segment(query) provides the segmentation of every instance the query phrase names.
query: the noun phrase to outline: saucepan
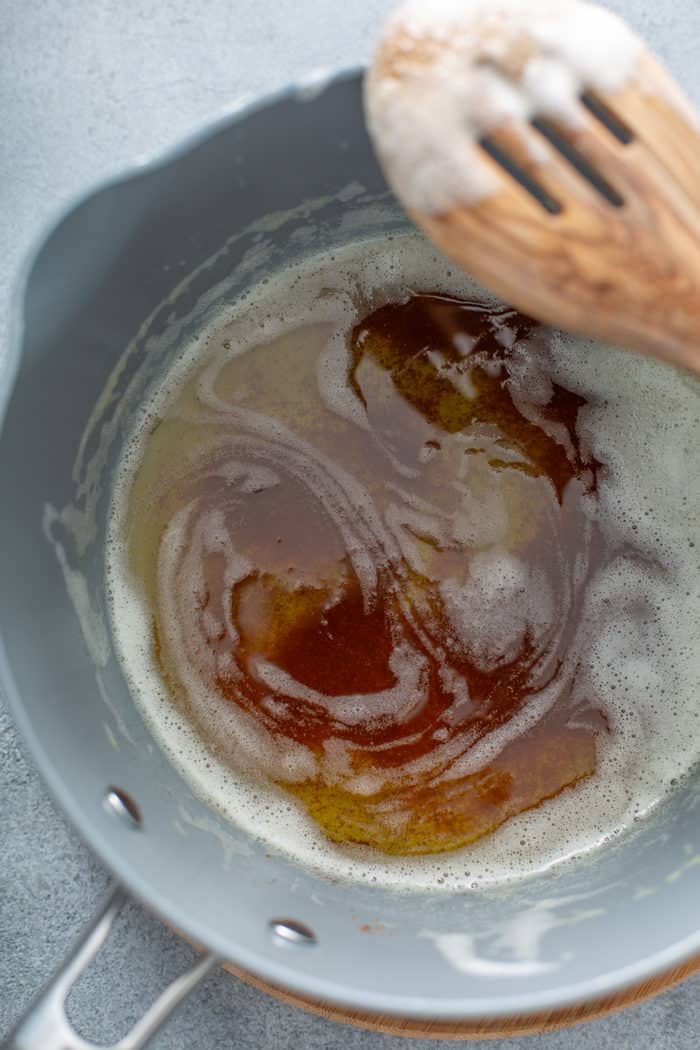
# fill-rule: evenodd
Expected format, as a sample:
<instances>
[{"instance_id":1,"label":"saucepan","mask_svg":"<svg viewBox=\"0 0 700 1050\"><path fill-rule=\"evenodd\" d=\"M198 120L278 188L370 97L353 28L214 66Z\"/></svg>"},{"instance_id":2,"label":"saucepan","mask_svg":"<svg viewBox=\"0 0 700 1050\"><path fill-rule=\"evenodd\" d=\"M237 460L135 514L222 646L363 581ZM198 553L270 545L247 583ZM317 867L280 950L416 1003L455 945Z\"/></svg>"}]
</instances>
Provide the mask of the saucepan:
<instances>
[{"instance_id":1,"label":"saucepan","mask_svg":"<svg viewBox=\"0 0 700 1050\"><path fill-rule=\"evenodd\" d=\"M55 799L121 887L100 913L59 977L45 990L7 1045L26 1050L88 1046L68 1028L61 1006L72 980L105 937L123 894L130 894L202 948L204 954L119 1046L138 1047L216 959L226 960L261 981L299 997L373 1017L431 1020L435 1035L453 1024L506 1024L510 1019L561 1015L572 1006L608 1001L686 964L700 951L700 789L692 779L638 829L586 857L509 887L391 891L377 884L334 882L297 865L225 819L197 797L157 746L134 704L114 650L106 607L103 556L111 477L132 420L150 386L212 307L237 295L268 268L279 267L319 248L402 229L407 222L386 188L364 128L360 72L348 72L326 83L292 89L236 112L171 154L104 185L69 209L47 235L26 268L15 306L11 362L0 379L0 408L4 417L0 450L0 549L2 555L0 679L22 734Z\"/></svg>"}]
</instances>

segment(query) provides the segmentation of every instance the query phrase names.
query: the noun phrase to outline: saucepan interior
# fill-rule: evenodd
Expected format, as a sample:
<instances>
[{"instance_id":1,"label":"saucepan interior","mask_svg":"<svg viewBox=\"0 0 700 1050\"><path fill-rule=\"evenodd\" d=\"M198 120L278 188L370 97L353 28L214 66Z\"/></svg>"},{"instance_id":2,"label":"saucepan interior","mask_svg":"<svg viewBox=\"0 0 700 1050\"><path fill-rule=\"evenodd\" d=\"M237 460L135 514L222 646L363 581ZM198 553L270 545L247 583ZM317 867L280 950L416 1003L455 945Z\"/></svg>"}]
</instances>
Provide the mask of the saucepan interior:
<instances>
[{"instance_id":1,"label":"saucepan interior","mask_svg":"<svg viewBox=\"0 0 700 1050\"><path fill-rule=\"evenodd\" d=\"M602 996L675 965L700 949L700 845L697 828L698 786L689 782L666 807L634 834L591 857L507 890L396 894L375 885L346 885L319 878L238 830L198 800L155 743L135 707L114 654L105 604L103 555L110 478L133 416L149 388L207 312L269 270L324 246L403 228L406 221L387 191L364 130L359 74L341 76L314 94L290 91L240 113L162 161L105 186L72 208L50 232L31 262L16 307L17 378L10 398L8 376L2 399L7 402L0 452L2 584L0 591L0 671L19 726L54 795L90 845L128 888L167 921L256 975L311 997L382 1013L447 1019L496 1017L557 1007ZM103 805L111 785L127 791L143 815L141 828L128 827ZM316 937L313 945L289 945L274 937L269 923L281 917L305 923Z\"/></svg>"}]
</instances>

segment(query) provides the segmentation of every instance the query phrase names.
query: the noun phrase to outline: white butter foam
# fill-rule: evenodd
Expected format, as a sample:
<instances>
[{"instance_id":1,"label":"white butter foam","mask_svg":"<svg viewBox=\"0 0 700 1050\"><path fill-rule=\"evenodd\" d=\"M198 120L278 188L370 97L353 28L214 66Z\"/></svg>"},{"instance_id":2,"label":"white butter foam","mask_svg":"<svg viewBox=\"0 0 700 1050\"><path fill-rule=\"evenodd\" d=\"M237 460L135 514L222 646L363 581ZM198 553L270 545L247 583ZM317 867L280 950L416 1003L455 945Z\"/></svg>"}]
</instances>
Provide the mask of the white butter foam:
<instances>
[{"instance_id":1,"label":"white butter foam","mask_svg":"<svg viewBox=\"0 0 700 1050\"><path fill-rule=\"evenodd\" d=\"M205 405L216 408L215 376L225 361L311 321L328 324L328 339L317 379L326 403L361 427L361 412L347 390L344 370L327 363L343 361L343 336L358 319L358 303L402 300L412 289L471 297L479 292L416 234L355 244L308 260L255 286L226 314L186 348L147 408L124 454L114 495L107 555L107 576L114 636L135 699L156 738L200 797L235 823L304 864L332 877L379 882L397 887L461 888L507 881L538 872L599 846L655 807L700 758L700 651L700 475L695 464L695 436L700 418L700 386L651 362L564 335L553 336L552 379L588 399L579 419L580 439L606 467L598 481L599 526L636 553L621 555L591 581L586 593L577 652L611 722L612 734L599 736L597 774L536 809L513 819L469 848L422 858L389 857L359 847L341 848L331 843L304 811L279 790L265 787L214 756L172 702L153 659L150 642L151 613L129 573L124 535L129 491L151 428L196 370ZM513 645L526 623L535 634L552 616L545 581L528 578L516 555L491 551L477 557L467 595L447 595L451 613L459 623L461 601L479 604L487 626L480 636L485 646L495 625ZM364 544L381 529L356 482L339 471L331 480L312 464L309 484L328 484L327 502L342 525L341 501L353 501L359 519L343 538L356 560L356 573L369 594L377 584ZM230 704L223 709L211 698L222 734L233 732L251 757L265 748L266 764L280 763L288 780L303 780L313 772L316 759L306 748L272 753L258 726ZM504 728L511 735L537 720L555 698L543 689L536 702ZM221 522L198 522L197 544L211 550L221 543ZM494 733L464 758L477 768L503 745ZM261 462L244 483L258 489L276 485L275 470ZM164 549L175 567L185 530L184 511ZM245 574L247 566L230 558L225 567L231 582ZM361 712L362 697L341 699L350 719ZM478 536L479 525L468 506L461 527ZM409 664L400 669L405 681L420 681L420 668ZM506 599L513 619L499 622L493 611ZM382 702L389 714L401 697L388 691ZM212 659L208 649L188 652L193 661ZM345 756L333 753L328 759L341 774ZM275 676L277 669L260 667L258 674ZM201 689L201 680L192 676L191 689ZM489 520L499 521L499 507L494 507ZM390 544L393 530L384 529L384 541ZM547 389L532 400L546 402ZM247 432L260 422L247 418Z\"/></svg>"},{"instance_id":2,"label":"white butter foam","mask_svg":"<svg viewBox=\"0 0 700 1050\"><path fill-rule=\"evenodd\" d=\"M410 210L437 214L460 204L471 204L498 192L502 182L477 145L481 137L510 122L518 128L536 162L545 164L549 153L544 141L528 131L529 120L537 114L580 126L583 111L578 98L583 90L616 91L631 79L644 47L642 40L615 14L602 5L575 0L407 0L388 21L366 81L365 100L369 129L398 196ZM523 64L516 77L500 71L514 61Z\"/></svg>"}]
</instances>

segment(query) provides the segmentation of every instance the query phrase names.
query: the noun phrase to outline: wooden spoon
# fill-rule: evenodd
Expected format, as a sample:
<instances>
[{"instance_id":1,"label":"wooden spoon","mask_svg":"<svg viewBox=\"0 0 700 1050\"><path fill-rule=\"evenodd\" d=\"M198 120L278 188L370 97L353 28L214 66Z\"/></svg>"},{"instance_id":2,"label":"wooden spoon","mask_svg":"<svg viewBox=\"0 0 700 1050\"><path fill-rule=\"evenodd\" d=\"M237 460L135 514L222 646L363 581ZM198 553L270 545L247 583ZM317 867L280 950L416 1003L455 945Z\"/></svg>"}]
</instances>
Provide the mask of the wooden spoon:
<instances>
[{"instance_id":1,"label":"wooden spoon","mask_svg":"<svg viewBox=\"0 0 700 1050\"><path fill-rule=\"evenodd\" d=\"M388 179L412 218L444 252L505 300L544 322L638 350L700 374L700 137L695 112L667 71L626 24L604 8L575 0L509 0L427 0L421 10L411 2L390 21L365 82L368 124Z\"/></svg>"}]
</instances>

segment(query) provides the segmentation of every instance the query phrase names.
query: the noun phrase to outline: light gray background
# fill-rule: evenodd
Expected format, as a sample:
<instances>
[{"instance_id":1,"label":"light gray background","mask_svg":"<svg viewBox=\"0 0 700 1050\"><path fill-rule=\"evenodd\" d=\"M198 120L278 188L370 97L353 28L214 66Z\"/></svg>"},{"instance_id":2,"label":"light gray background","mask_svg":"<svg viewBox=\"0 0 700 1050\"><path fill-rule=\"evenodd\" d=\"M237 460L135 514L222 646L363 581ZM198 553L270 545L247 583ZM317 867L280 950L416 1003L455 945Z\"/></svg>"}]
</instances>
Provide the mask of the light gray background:
<instances>
[{"instance_id":1,"label":"light gray background","mask_svg":"<svg viewBox=\"0 0 700 1050\"><path fill-rule=\"evenodd\" d=\"M392 0L116 0L0 0L0 369L6 336L10 290L20 259L63 202L131 160L162 148L218 113L240 94L266 92L315 67L353 64L366 59L373 34ZM60 960L108 885L107 875L54 808L18 738L0 696L0 1036ZM221 972L211 976L153 1042L161 1050L216 1050L220 1048L364 1050L435 1050L443 1044L399 1039L343 1028L279 1004ZM131 907L120 921L117 933L72 997L69 1012L86 1036L106 1042L120 1036L167 980L179 973L190 957L189 949L139 908ZM494 1049L527 1045L532 1050L683 1050L697 1047L700 1040L700 978L615 1018L564 1033L493 1043ZM697 0L617 0L611 3L645 33L700 102L700 5ZM11 496L1 495L0 514Z\"/></svg>"}]
</instances>

